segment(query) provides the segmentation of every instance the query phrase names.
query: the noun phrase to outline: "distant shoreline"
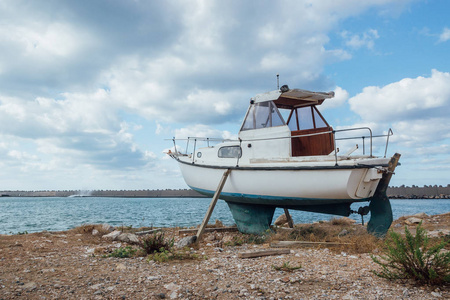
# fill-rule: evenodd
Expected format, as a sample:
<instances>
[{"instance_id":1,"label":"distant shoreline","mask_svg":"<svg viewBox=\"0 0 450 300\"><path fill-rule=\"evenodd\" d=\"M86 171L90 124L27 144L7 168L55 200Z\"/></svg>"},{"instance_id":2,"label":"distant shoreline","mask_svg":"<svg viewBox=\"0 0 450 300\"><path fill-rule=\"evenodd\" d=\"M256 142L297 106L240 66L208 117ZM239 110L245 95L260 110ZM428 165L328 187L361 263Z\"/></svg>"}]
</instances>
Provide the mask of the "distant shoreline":
<instances>
[{"instance_id":1,"label":"distant shoreline","mask_svg":"<svg viewBox=\"0 0 450 300\"><path fill-rule=\"evenodd\" d=\"M63 190L57 191L53 190L37 191L0 191L0 197L84 197L110 197L133 198L207 198L207 197L191 189L167 189L163 190L91 190ZM450 184L445 187L436 185L419 187L415 186L409 187L403 185L399 187L388 187L387 194L390 199L450 199Z\"/></svg>"}]
</instances>

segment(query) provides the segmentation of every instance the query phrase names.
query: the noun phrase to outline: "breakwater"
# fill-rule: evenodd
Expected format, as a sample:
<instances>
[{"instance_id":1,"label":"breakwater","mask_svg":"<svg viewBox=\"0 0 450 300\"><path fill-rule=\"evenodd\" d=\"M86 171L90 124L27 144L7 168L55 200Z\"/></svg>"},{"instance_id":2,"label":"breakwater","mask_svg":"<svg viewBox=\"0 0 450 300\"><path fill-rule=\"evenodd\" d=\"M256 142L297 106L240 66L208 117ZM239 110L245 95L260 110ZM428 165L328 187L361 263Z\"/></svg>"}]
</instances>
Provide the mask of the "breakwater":
<instances>
[{"instance_id":1,"label":"breakwater","mask_svg":"<svg viewBox=\"0 0 450 300\"><path fill-rule=\"evenodd\" d=\"M161 190L156 190L53 190L31 191L0 191L0 196L7 197L68 197L73 196L86 197L109 197L132 198L199 198L206 197L193 190L189 189L167 189ZM392 199L450 199L450 184L446 186L436 185L419 187L414 185L410 187L402 185L398 187L389 187L387 191L388 197Z\"/></svg>"},{"instance_id":2,"label":"breakwater","mask_svg":"<svg viewBox=\"0 0 450 300\"><path fill-rule=\"evenodd\" d=\"M72 190L30 191L0 191L0 195L3 197L108 197L131 198L200 198L204 196L191 189L166 189L164 190Z\"/></svg>"}]
</instances>

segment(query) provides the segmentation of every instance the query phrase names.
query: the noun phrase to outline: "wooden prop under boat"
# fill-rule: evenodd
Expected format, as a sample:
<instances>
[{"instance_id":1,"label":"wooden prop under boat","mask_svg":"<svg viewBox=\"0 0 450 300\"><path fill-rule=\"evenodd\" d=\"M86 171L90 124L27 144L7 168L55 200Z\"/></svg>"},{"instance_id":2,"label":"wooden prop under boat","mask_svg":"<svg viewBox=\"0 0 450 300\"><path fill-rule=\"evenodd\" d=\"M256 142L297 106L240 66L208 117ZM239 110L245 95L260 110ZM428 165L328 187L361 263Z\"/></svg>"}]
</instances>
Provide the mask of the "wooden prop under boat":
<instances>
[{"instance_id":1,"label":"wooden prop under boat","mask_svg":"<svg viewBox=\"0 0 450 300\"><path fill-rule=\"evenodd\" d=\"M390 158L386 158L387 146L392 132L389 128L388 134L373 136L369 127L334 130L326 121L317 108L325 99L335 97L333 92L325 93L294 89L284 86L279 90L257 95L252 99L237 140L227 140L204 138L188 138L185 153L180 152L180 147L174 138L174 152L169 151L169 155L178 161L185 181L193 189L201 193L212 197L215 193L217 186L225 171L229 172L228 178L222 186L219 198L227 202L239 231L246 233L261 233L269 228L276 207L345 216L355 212L350 209L351 203L369 201L370 205L359 209L358 213L365 215L370 211L371 217L367 228L369 232L381 236L386 233L392 222L392 211L386 192L390 180L400 158L400 154L396 154ZM355 146L345 154L340 154L336 143L343 144L354 138L363 139L363 155L352 155L360 146ZM384 157L376 157L372 155L372 139L377 137L387 137ZM347 134L356 131L368 131L368 135L352 137ZM366 155L366 139L370 141ZM199 147L200 142L206 143L206 147Z\"/></svg>"}]
</instances>

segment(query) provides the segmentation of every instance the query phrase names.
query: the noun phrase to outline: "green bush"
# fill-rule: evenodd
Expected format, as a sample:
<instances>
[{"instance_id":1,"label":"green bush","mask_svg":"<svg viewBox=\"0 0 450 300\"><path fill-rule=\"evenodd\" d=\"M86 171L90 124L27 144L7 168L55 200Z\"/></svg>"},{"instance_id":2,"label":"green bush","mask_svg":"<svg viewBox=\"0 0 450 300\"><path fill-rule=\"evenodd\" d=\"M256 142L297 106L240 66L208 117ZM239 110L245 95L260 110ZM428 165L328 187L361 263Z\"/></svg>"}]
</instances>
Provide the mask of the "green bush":
<instances>
[{"instance_id":1,"label":"green bush","mask_svg":"<svg viewBox=\"0 0 450 300\"><path fill-rule=\"evenodd\" d=\"M391 230L385 243L386 247L383 251L384 253L379 258L372 256L373 261L382 267L381 272L373 271L377 276L388 279L412 279L421 284L427 284L438 285L450 282L450 252L440 252L449 243L443 240L435 245L431 245L426 232L420 223L416 230L416 234L414 237L406 226L405 229L405 237Z\"/></svg>"}]
</instances>

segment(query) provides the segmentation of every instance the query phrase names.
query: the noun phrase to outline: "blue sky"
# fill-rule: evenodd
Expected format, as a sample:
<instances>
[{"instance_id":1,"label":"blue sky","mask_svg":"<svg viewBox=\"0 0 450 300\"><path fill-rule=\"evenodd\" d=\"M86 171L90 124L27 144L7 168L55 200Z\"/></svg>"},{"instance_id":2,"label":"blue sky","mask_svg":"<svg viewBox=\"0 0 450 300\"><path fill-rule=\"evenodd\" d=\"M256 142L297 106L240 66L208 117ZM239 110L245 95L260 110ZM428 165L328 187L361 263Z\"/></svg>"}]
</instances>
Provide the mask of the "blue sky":
<instances>
[{"instance_id":1,"label":"blue sky","mask_svg":"<svg viewBox=\"0 0 450 300\"><path fill-rule=\"evenodd\" d=\"M173 145L165 138L192 136L230 137L237 134L250 97L276 88L276 74L280 73L280 82L294 88L336 92L336 98L323 105L322 113L335 128L370 125L376 134L384 134L390 127L394 132L387 154L402 153L401 163L391 185L450 185L450 26L447 13L450 8L449 1L393 0L255 1L38 1L0 0L0 190L105 189L161 189L186 187L175 162L162 153Z\"/></svg>"}]
</instances>

